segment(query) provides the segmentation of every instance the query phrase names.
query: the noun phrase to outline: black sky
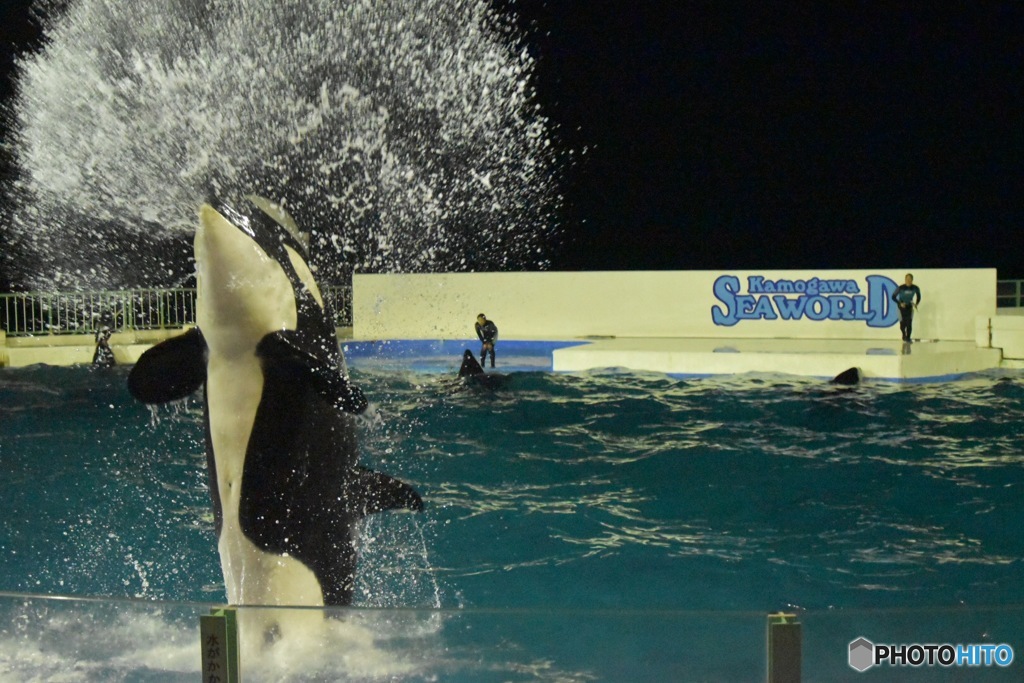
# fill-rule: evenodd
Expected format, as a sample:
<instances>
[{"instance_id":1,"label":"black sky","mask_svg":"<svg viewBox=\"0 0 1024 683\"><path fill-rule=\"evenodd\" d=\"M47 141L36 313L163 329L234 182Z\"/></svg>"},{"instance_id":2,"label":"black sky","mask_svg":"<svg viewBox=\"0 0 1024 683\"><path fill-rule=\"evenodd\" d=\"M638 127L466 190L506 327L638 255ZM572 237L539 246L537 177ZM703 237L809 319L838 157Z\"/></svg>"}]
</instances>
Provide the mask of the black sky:
<instances>
[{"instance_id":1,"label":"black sky","mask_svg":"<svg viewBox=\"0 0 1024 683\"><path fill-rule=\"evenodd\" d=\"M513 8L526 35L524 43L536 59L538 98L566 147L587 151L565 172L565 242L551 254L554 270L997 267L1001 278L1024 277L1021 230L1024 213L1024 2L816 2L607 0L492 0L497 6ZM38 36L28 27L25 3L2 0L2 66Z\"/></svg>"},{"instance_id":2,"label":"black sky","mask_svg":"<svg viewBox=\"0 0 1024 683\"><path fill-rule=\"evenodd\" d=\"M541 99L573 148L589 147L587 163L569 175L569 223L578 240L556 258L556 266L569 269L634 269L998 267L1001 277L1023 276L1020 231L1024 216L1024 3L860 2L760 2L548 1L518 0L523 25L531 28L529 43L537 59Z\"/></svg>"}]
</instances>

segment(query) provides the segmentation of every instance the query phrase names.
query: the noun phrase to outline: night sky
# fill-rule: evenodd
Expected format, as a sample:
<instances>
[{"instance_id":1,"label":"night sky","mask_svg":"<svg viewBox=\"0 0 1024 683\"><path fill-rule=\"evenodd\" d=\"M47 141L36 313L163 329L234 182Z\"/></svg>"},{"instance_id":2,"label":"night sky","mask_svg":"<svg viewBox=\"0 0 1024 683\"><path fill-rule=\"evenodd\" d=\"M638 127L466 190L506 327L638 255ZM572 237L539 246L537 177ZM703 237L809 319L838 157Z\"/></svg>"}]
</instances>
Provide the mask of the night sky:
<instances>
[{"instance_id":1,"label":"night sky","mask_svg":"<svg viewBox=\"0 0 1024 683\"><path fill-rule=\"evenodd\" d=\"M493 0L497 6L514 8L537 67L535 84L544 112L554 122L561 144L583 153L565 171L564 239L551 252L553 270L997 267L1000 278L1023 277L1024 210L1024 2L687 2L679 0ZM0 1L3 68L35 38L23 2Z\"/></svg>"}]
</instances>

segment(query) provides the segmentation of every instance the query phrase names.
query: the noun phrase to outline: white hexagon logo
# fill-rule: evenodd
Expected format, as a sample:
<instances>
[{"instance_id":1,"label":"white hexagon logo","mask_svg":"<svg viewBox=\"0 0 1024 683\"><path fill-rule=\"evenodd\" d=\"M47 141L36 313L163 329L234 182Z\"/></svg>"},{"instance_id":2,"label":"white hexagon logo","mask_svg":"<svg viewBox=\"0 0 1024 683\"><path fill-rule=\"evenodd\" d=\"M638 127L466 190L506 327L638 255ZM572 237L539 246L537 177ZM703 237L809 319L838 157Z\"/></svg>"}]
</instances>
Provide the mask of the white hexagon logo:
<instances>
[{"instance_id":1,"label":"white hexagon logo","mask_svg":"<svg viewBox=\"0 0 1024 683\"><path fill-rule=\"evenodd\" d=\"M873 666L874 652L874 644L863 637L860 637L849 643L849 666L859 672L862 672Z\"/></svg>"}]
</instances>

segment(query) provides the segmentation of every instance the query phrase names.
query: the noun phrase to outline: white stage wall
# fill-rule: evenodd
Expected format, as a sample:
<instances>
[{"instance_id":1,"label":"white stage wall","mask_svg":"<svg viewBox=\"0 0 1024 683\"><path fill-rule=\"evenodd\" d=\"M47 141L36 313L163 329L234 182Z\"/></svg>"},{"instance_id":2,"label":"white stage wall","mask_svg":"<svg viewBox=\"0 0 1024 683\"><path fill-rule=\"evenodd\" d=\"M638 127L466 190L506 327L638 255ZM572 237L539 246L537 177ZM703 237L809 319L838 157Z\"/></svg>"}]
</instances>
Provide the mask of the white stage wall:
<instances>
[{"instance_id":1,"label":"white stage wall","mask_svg":"<svg viewBox=\"0 0 1024 683\"><path fill-rule=\"evenodd\" d=\"M557 340L591 336L846 339L899 339L898 314L890 294L904 280L905 270L796 271L646 271L416 274L393 275L354 275L353 334L356 339L475 339L473 326L477 313L483 312L499 326L501 338ZM914 320L914 336L921 339L975 340L977 319L996 315L996 269L911 269L923 298Z\"/></svg>"}]
</instances>

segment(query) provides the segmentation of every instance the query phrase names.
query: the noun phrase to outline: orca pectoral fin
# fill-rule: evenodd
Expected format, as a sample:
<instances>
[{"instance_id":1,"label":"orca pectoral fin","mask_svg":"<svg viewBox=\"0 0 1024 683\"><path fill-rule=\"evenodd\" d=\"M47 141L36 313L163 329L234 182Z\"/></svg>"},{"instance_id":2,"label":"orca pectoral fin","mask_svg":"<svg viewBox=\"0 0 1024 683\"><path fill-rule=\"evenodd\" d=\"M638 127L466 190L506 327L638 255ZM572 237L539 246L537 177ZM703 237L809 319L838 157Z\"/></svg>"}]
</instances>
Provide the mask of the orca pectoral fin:
<instances>
[{"instance_id":1,"label":"orca pectoral fin","mask_svg":"<svg viewBox=\"0 0 1024 683\"><path fill-rule=\"evenodd\" d=\"M348 498L350 507L360 512L363 516L391 509L407 509L419 512L424 511L424 504L419 494L412 486L385 474L358 467Z\"/></svg>"},{"instance_id":2,"label":"orca pectoral fin","mask_svg":"<svg viewBox=\"0 0 1024 683\"><path fill-rule=\"evenodd\" d=\"M197 390L206 381L206 343L201 331L195 328L186 333L166 340L145 351L130 372L128 379L129 392L139 401L149 404L164 403L185 398Z\"/></svg>"},{"instance_id":3,"label":"orca pectoral fin","mask_svg":"<svg viewBox=\"0 0 1024 683\"><path fill-rule=\"evenodd\" d=\"M348 380L337 366L336 360L323 355L323 349L310 350L309 343L296 332L287 330L269 334L261 340L256 350L260 357L287 364L299 369L310 378L318 393L332 403L337 409L358 415L368 408L368 401L359 387Z\"/></svg>"}]
</instances>

